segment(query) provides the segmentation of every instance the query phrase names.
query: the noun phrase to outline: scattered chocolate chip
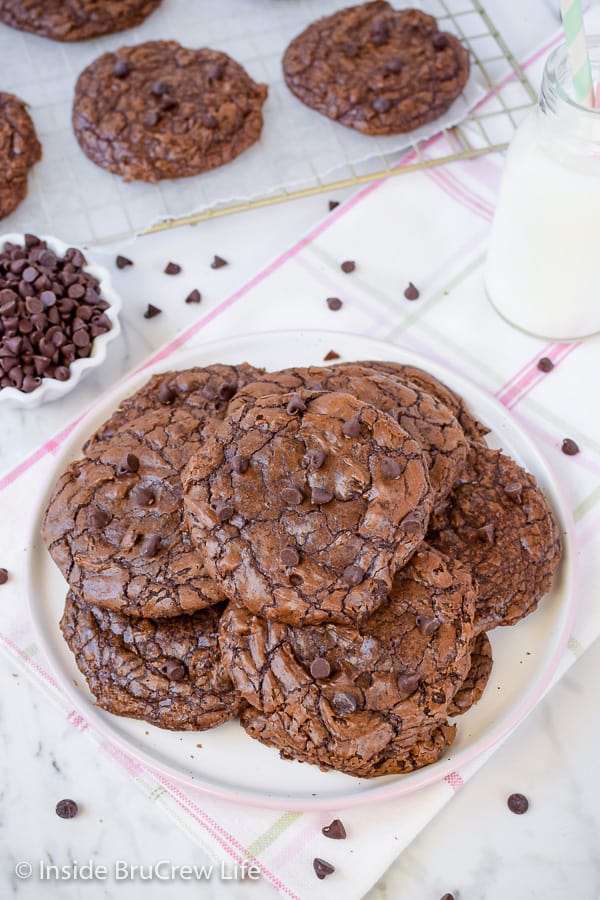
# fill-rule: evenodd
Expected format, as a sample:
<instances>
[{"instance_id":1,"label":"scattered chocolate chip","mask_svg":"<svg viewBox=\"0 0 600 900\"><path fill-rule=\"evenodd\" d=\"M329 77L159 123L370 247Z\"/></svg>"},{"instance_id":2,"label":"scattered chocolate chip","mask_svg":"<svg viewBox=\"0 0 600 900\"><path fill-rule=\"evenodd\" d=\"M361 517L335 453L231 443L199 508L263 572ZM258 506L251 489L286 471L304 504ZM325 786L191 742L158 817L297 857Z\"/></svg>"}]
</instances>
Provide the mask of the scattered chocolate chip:
<instances>
[{"instance_id":1,"label":"scattered chocolate chip","mask_svg":"<svg viewBox=\"0 0 600 900\"><path fill-rule=\"evenodd\" d=\"M495 528L493 523L488 523L480 528L477 533L479 539L490 544L494 543Z\"/></svg>"},{"instance_id":2,"label":"scattered chocolate chip","mask_svg":"<svg viewBox=\"0 0 600 900\"><path fill-rule=\"evenodd\" d=\"M310 666L310 672L314 679L323 679L328 677L331 672L331 666L327 659L322 657L317 657L312 662Z\"/></svg>"},{"instance_id":3,"label":"scattered chocolate chip","mask_svg":"<svg viewBox=\"0 0 600 900\"><path fill-rule=\"evenodd\" d=\"M299 505L303 500L303 493L301 489L295 485L283 489L281 492L281 498L286 504L293 505Z\"/></svg>"},{"instance_id":4,"label":"scattered chocolate chip","mask_svg":"<svg viewBox=\"0 0 600 900\"><path fill-rule=\"evenodd\" d=\"M181 266L173 262L169 262L165 268L163 273L170 275L178 275L181 271Z\"/></svg>"},{"instance_id":5,"label":"scattered chocolate chip","mask_svg":"<svg viewBox=\"0 0 600 900\"><path fill-rule=\"evenodd\" d=\"M438 617L433 616L433 617L422 614L418 614L415 618L415 624L423 635L431 635L440 627L441 623Z\"/></svg>"},{"instance_id":6,"label":"scattered chocolate chip","mask_svg":"<svg viewBox=\"0 0 600 900\"><path fill-rule=\"evenodd\" d=\"M158 395L160 402L166 405L171 404L176 398L176 392L165 382L163 382L159 390Z\"/></svg>"},{"instance_id":7,"label":"scattered chocolate chip","mask_svg":"<svg viewBox=\"0 0 600 900\"><path fill-rule=\"evenodd\" d=\"M340 354L333 350L330 350L324 357L324 361L330 361L334 360L339 359L341 358Z\"/></svg>"},{"instance_id":8,"label":"scattered chocolate chip","mask_svg":"<svg viewBox=\"0 0 600 900\"><path fill-rule=\"evenodd\" d=\"M360 433L361 427L361 423L358 417L355 416L345 421L342 427L342 432L345 436L350 437L357 437Z\"/></svg>"},{"instance_id":9,"label":"scattered chocolate chip","mask_svg":"<svg viewBox=\"0 0 600 900\"><path fill-rule=\"evenodd\" d=\"M401 466L395 459L387 458L382 461L380 470L383 478L387 480L392 480L398 477L401 472Z\"/></svg>"},{"instance_id":10,"label":"scattered chocolate chip","mask_svg":"<svg viewBox=\"0 0 600 900\"><path fill-rule=\"evenodd\" d=\"M326 452L320 448L313 448L307 452L304 457L303 462L306 467L316 470L320 469L323 465L327 457Z\"/></svg>"},{"instance_id":11,"label":"scattered chocolate chip","mask_svg":"<svg viewBox=\"0 0 600 900\"><path fill-rule=\"evenodd\" d=\"M340 205L340 202L335 200L329 200L328 203L328 207L329 211L332 211Z\"/></svg>"},{"instance_id":12,"label":"scattered chocolate chip","mask_svg":"<svg viewBox=\"0 0 600 900\"><path fill-rule=\"evenodd\" d=\"M420 296L420 292L412 282L410 282L404 292L405 298L411 301L417 300Z\"/></svg>"},{"instance_id":13,"label":"scattered chocolate chip","mask_svg":"<svg viewBox=\"0 0 600 900\"><path fill-rule=\"evenodd\" d=\"M228 520L235 515L235 508L231 505L225 502L221 502L216 505L215 510L217 517L220 522L224 522Z\"/></svg>"},{"instance_id":14,"label":"scattered chocolate chip","mask_svg":"<svg viewBox=\"0 0 600 900\"><path fill-rule=\"evenodd\" d=\"M118 78L124 78L128 76L131 70L131 67L129 63L126 59L117 59L113 68L113 75Z\"/></svg>"},{"instance_id":15,"label":"scattered chocolate chip","mask_svg":"<svg viewBox=\"0 0 600 900\"><path fill-rule=\"evenodd\" d=\"M7 569L2 567L1 569L0 567L0 585L4 585L8 580L8 573Z\"/></svg>"},{"instance_id":16,"label":"scattered chocolate chip","mask_svg":"<svg viewBox=\"0 0 600 900\"><path fill-rule=\"evenodd\" d=\"M167 659L163 665L160 668L161 673L166 676L169 680L177 682L182 681L186 674L186 669L182 662L176 659Z\"/></svg>"},{"instance_id":17,"label":"scattered chocolate chip","mask_svg":"<svg viewBox=\"0 0 600 900\"><path fill-rule=\"evenodd\" d=\"M55 809L57 816L64 819L70 819L75 817L78 812L78 804L74 801L70 799L64 799L58 802Z\"/></svg>"},{"instance_id":18,"label":"scattered chocolate chip","mask_svg":"<svg viewBox=\"0 0 600 900\"><path fill-rule=\"evenodd\" d=\"M289 415L293 415L305 412L307 408L305 403L299 395L295 394L291 398L287 404L286 411Z\"/></svg>"},{"instance_id":19,"label":"scattered chocolate chip","mask_svg":"<svg viewBox=\"0 0 600 900\"><path fill-rule=\"evenodd\" d=\"M507 804L510 811L518 815L524 814L529 809L529 801L522 793L512 793L507 800Z\"/></svg>"},{"instance_id":20,"label":"scattered chocolate chip","mask_svg":"<svg viewBox=\"0 0 600 900\"><path fill-rule=\"evenodd\" d=\"M132 260L119 254L116 258L116 265L118 269L123 269L134 265Z\"/></svg>"},{"instance_id":21,"label":"scattered chocolate chip","mask_svg":"<svg viewBox=\"0 0 600 900\"><path fill-rule=\"evenodd\" d=\"M157 534L153 534L146 543L143 550L143 556L147 558L151 558L156 555L161 545L162 541L161 536Z\"/></svg>"},{"instance_id":22,"label":"scattered chocolate chip","mask_svg":"<svg viewBox=\"0 0 600 900\"><path fill-rule=\"evenodd\" d=\"M312 504L319 505L327 504L332 500L334 496L333 492L323 488L319 487L313 487L311 495L311 500Z\"/></svg>"},{"instance_id":23,"label":"scattered chocolate chip","mask_svg":"<svg viewBox=\"0 0 600 900\"><path fill-rule=\"evenodd\" d=\"M387 98L383 97L379 97L374 100L372 105L376 112L383 114L389 111L393 105L391 100Z\"/></svg>"},{"instance_id":24,"label":"scattered chocolate chip","mask_svg":"<svg viewBox=\"0 0 600 900\"><path fill-rule=\"evenodd\" d=\"M356 697L352 693L345 691L339 691L335 693L331 702L335 712L339 715L345 715L354 713L358 707L358 703Z\"/></svg>"},{"instance_id":25,"label":"scattered chocolate chip","mask_svg":"<svg viewBox=\"0 0 600 900\"><path fill-rule=\"evenodd\" d=\"M354 272L356 268L356 262L349 260L342 262L340 267L343 272L347 274Z\"/></svg>"},{"instance_id":26,"label":"scattered chocolate chip","mask_svg":"<svg viewBox=\"0 0 600 900\"><path fill-rule=\"evenodd\" d=\"M106 511L96 508L90 513L89 520L92 526L95 528L101 529L110 523L112 516Z\"/></svg>"},{"instance_id":27,"label":"scattered chocolate chip","mask_svg":"<svg viewBox=\"0 0 600 900\"><path fill-rule=\"evenodd\" d=\"M322 828L322 833L325 837L336 840L345 839L347 836L345 828L340 819L334 819L330 824Z\"/></svg>"},{"instance_id":28,"label":"scattered chocolate chip","mask_svg":"<svg viewBox=\"0 0 600 900\"><path fill-rule=\"evenodd\" d=\"M150 319L155 317L161 314L162 310L154 305L149 303L146 310L143 314L145 318Z\"/></svg>"},{"instance_id":29,"label":"scattered chocolate chip","mask_svg":"<svg viewBox=\"0 0 600 900\"><path fill-rule=\"evenodd\" d=\"M335 872L335 867L328 862L320 858L313 858L313 866L316 876L321 880Z\"/></svg>"},{"instance_id":30,"label":"scattered chocolate chip","mask_svg":"<svg viewBox=\"0 0 600 900\"><path fill-rule=\"evenodd\" d=\"M435 49L438 50L442 50L447 47L449 42L448 37L445 33L439 32L433 36L432 42Z\"/></svg>"},{"instance_id":31,"label":"scattered chocolate chip","mask_svg":"<svg viewBox=\"0 0 600 900\"><path fill-rule=\"evenodd\" d=\"M569 438L565 438L562 442L561 449L563 453L569 456L573 456L579 453L579 447L575 441Z\"/></svg>"},{"instance_id":32,"label":"scattered chocolate chip","mask_svg":"<svg viewBox=\"0 0 600 900\"><path fill-rule=\"evenodd\" d=\"M341 308L343 304L342 300L336 297L331 297L326 300L328 308L332 311L337 311Z\"/></svg>"},{"instance_id":33,"label":"scattered chocolate chip","mask_svg":"<svg viewBox=\"0 0 600 900\"><path fill-rule=\"evenodd\" d=\"M217 255L215 255L212 262L209 266L213 269L218 269L228 265L227 260Z\"/></svg>"},{"instance_id":34,"label":"scattered chocolate chip","mask_svg":"<svg viewBox=\"0 0 600 900\"><path fill-rule=\"evenodd\" d=\"M184 301L189 304L193 303L197 304L201 302L202 298L200 291L194 288L188 295Z\"/></svg>"},{"instance_id":35,"label":"scattered chocolate chip","mask_svg":"<svg viewBox=\"0 0 600 900\"><path fill-rule=\"evenodd\" d=\"M397 685L400 696L400 700L403 700L412 695L417 688L420 680L419 674L413 674L411 675L400 675L397 679Z\"/></svg>"},{"instance_id":36,"label":"scattered chocolate chip","mask_svg":"<svg viewBox=\"0 0 600 900\"><path fill-rule=\"evenodd\" d=\"M292 567L298 565L300 558L298 550L293 545L288 545L282 549L280 558L284 565L288 567Z\"/></svg>"},{"instance_id":37,"label":"scattered chocolate chip","mask_svg":"<svg viewBox=\"0 0 600 900\"><path fill-rule=\"evenodd\" d=\"M537 368L542 372L547 373L551 371L554 367L554 363L549 357L543 357L538 360L537 364Z\"/></svg>"},{"instance_id":38,"label":"scattered chocolate chip","mask_svg":"<svg viewBox=\"0 0 600 900\"><path fill-rule=\"evenodd\" d=\"M249 460L245 457L239 454L237 454L232 461L232 470L237 474L244 474L248 470L249 466Z\"/></svg>"},{"instance_id":39,"label":"scattered chocolate chip","mask_svg":"<svg viewBox=\"0 0 600 900\"><path fill-rule=\"evenodd\" d=\"M362 582L365 576L363 569L355 565L350 565L343 571L343 578L346 583L352 586L356 586Z\"/></svg>"},{"instance_id":40,"label":"scattered chocolate chip","mask_svg":"<svg viewBox=\"0 0 600 900\"><path fill-rule=\"evenodd\" d=\"M441 900L455 900L454 895L451 893L446 892L441 898Z\"/></svg>"}]
</instances>

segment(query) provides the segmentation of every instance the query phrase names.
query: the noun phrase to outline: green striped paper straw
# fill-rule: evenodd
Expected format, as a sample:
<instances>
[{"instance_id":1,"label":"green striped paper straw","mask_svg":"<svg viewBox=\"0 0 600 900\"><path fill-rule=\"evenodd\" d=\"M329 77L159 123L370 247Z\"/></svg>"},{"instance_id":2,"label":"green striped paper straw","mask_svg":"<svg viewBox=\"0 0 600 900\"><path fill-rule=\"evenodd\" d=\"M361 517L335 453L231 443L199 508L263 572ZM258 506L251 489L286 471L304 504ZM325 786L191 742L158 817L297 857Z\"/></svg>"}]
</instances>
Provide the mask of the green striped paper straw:
<instances>
[{"instance_id":1,"label":"green striped paper straw","mask_svg":"<svg viewBox=\"0 0 600 900\"><path fill-rule=\"evenodd\" d=\"M578 103L589 106L594 108L594 93L591 67L586 45L586 40L583 22L583 16L581 0L561 0L561 7L563 26L569 55L575 98Z\"/></svg>"}]
</instances>

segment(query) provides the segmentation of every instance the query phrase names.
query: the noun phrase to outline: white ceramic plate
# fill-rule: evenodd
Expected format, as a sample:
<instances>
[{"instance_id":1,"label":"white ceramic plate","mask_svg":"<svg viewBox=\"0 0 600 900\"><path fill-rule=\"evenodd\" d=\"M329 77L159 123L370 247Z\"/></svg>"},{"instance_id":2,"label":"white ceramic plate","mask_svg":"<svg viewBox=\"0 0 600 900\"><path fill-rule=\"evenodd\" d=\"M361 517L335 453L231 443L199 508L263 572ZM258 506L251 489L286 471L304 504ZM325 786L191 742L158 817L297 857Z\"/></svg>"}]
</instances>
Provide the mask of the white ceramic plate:
<instances>
[{"instance_id":1,"label":"white ceramic plate","mask_svg":"<svg viewBox=\"0 0 600 900\"><path fill-rule=\"evenodd\" d=\"M447 775L499 741L528 714L551 680L569 633L575 595L571 521L554 476L535 445L505 408L481 389L442 366L406 349L357 336L328 332L295 331L250 335L175 352L161 363L131 377L103 400L77 427L57 457L51 478L43 488L32 526L29 561L29 592L31 611L41 644L52 664L60 684L86 719L142 762L186 784L240 802L286 809L338 808L368 803L412 792ZM346 360L387 359L424 367L462 394L478 417L492 428L490 443L503 448L534 474L549 498L561 524L564 540L564 557L552 591L541 603L538 611L514 627L496 629L490 634L494 655L494 669L482 701L458 719L458 733L454 744L438 763L409 774L361 780L335 772L322 772L315 766L280 759L277 752L249 738L236 721L206 732L169 732L135 720L117 717L97 708L58 627L67 587L38 536L41 517L54 482L67 463L78 456L85 439L115 408L120 400L142 385L153 371L223 362L234 363L245 361L271 369L294 365L320 364L326 352L333 348Z\"/></svg>"},{"instance_id":2,"label":"white ceramic plate","mask_svg":"<svg viewBox=\"0 0 600 900\"><path fill-rule=\"evenodd\" d=\"M111 322L111 329L93 339L90 357L77 358L70 366L70 378L64 382L54 378L43 378L39 387L28 394L13 387L3 388L0 392L0 408L35 408L43 403L58 399L71 391L91 369L98 367L106 359L108 344L120 335L119 313L122 306L120 297L112 287L109 272L102 266L92 261L87 250L84 255L88 261L84 268L86 272L97 278L100 284L100 296L110 305L104 312ZM49 235L42 235L41 239L46 241L49 249L62 258L71 245ZM7 242L23 244L25 235L21 233L0 234L0 246Z\"/></svg>"}]
</instances>

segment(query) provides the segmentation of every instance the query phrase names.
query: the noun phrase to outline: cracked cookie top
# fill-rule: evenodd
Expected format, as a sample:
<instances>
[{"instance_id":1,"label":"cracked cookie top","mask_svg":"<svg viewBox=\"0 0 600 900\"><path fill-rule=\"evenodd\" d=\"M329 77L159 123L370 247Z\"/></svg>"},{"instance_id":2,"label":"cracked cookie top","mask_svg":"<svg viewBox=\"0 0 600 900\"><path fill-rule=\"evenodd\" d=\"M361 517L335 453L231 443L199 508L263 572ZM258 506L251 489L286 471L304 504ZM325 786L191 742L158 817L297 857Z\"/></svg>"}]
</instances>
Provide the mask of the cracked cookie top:
<instances>
[{"instance_id":1,"label":"cracked cookie top","mask_svg":"<svg viewBox=\"0 0 600 900\"><path fill-rule=\"evenodd\" d=\"M286 85L307 106L342 124L367 134L386 135L407 132L442 115L463 90L469 77L469 55L456 36L439 31L435 18L415 9L396 11L385 0L377 0L341 10L314 22L291 42L282 58Z\"/></svg>"},{"instance_id":2,"label":"cracked cookie top","mask_svg":"<svg viewBox=\"0 0 600 900\"><path fill-rule=\"evenodd\" d=\"M331 367L310 367L265 374L241 390L241 395L263 396L276 391L286 392L304 388L349 393L379 410L392 416L409 435L415 439L422 449L428 465L435 506L447 496L467 460L468 443L463 430L452 413L441 401L414 384L354 363L342 363Z\"/></svg>"},{"instance_id":3,"label":"cracked cookie top","mask_svg":"<svg viewBox=\"0 0 600 900\"><path fill-rule=\"evenodd\" d=\"M407 770L415 745L429 740L433 730L445 726L448 706L469 672L475 601L473 584L466 568L423 544L395 578L389 600L357 627L333 625L293 627L254 616L239 604L230 604L221 620L219 640L225 663L242 697L250 705L243 718L254 736L298 758L357 774L370 775Z\"/></svg>"},{"instance_id":4,"label":"cracked cookie top","mask_svg":"<svg viewBox=\"0 0 600 900\"><path fill-rule=\"evenodd\" d=\"M473 445L465 470L447 501L446 508L433 517L428 538L432 545L465 564L473 576L478 592L476 625L480 632L501 625L511 625L535 610L540 598L549 591L561 554L561 545L558 527L546 498L533 477L503 452Z\"/></svg>"},{"instance_id":5,"label":"cracked cookie top","mask_svg":"<svg viewBox=\"0 0 600 900\"><path fill-rule=\"evenodd\" d=\"M0 0L0 21L16 29L32 33L55 40L67 42L84 40L119 31L141 24L160 4L161 0L104 0L100 3L95 0L8 0Z\"/></svg>"},{"instance_id":6,"label":"cracked cookie top","mask_svg":"<svg viewBox=\"0 0 600 900\"><path fill-rule=\"evenodd\" d=\"M210 436L188 464L183 476L186 515L193 541L203 551L207 571L222 585L228 596L259 615L293 624L328 622L357 623L385 601L395 570L408 559L424 537L433 500L425 459L419 446L392 418L346 393L299 391L295 393L259 397L238 395L231 403L226 420Z\"/></svg>"},{"instance_id":7,"label":"cracked cookie top","mask_svg":"<svg viewBox=\"0 0 600 900\"><path fill-rule=\"evenodd\" d=\"M47 508L42 527L43 540L68 583L87 603L133 615L160 617L195 611L225 598L223 591L205 571L202 553L193 547L183 519L181 469L203 442L206 433L226 412L227 404L239 386L259 373L244 364L236 366L212 366L155 375L136 393L122 402L121 406L84 445L85 457L72 463L58 481Z\"/></svg>"},{"instance_id":8,"label":"cracked cookie top","mask_svg":"<svg viewBox=\"0 0 600 900\"><path fill-rule=\"evenodd\" d=\"M221 606L165 620L136 619L86 604L70 590L60 626L66 641L99 706L113 714L137 718L170 730L206 730L232 718L238 713L240 697L222 663L217 638Z\"/></svg>"},{"instance_id":9,"label":"cracked cookie top","mask_svg":"<svg viewBox=\"0 0 600 900\"><path fill-rule=\"evenodd\" d=\"M226 54L210 49L189 50L174 41L153 41L103 54L82 71L76 84L73 111L73 127L78 141L85 154L97 165L119 175L126 181L138 180L153 183L166 179L195 175L230 162L259 139L263 124L262 107L267 97L267 85L255 83L241 66Z\"/></svg>"},{"instance_id":10,"label":"cracked cookie top","mask_svg":"<svg viewBox=\"0 0 600 900\"><path fill-rule=\"evenodd\" d=\"M28 173L32 166L41 159L42 152L31 117L24 102L10 93L0 92L0 219L9 215L27 195L28 185Z\"/></svg>"}]
</instances>

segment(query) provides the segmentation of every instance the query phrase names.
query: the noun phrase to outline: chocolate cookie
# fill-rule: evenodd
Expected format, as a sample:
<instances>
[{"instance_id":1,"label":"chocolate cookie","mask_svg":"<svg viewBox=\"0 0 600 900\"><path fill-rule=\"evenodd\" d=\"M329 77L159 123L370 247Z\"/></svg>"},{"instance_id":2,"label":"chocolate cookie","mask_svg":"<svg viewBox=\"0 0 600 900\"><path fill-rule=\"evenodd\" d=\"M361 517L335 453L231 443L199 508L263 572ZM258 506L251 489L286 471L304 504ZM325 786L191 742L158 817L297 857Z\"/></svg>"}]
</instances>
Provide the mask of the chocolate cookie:
<instances>
[{"instance_id":1,"label":"chocolate cookie","mask_svg":"<svg viewBox=\"0 0 600 900\"><path fill-rule=\"evenodd\" d=\"M126 181L138 180L155 183L162 179L196 175L230 162L258 140L263 127L262 108L267 96L267 85L255 83L241 66L224 53L208 49L190 50L173 41L153 41L103 54L84 70L77 81L73 111L73 127L82 150L97 165L121 176Z\"/></svg>"},{"instance_id":2,"label":"chocolate cookie","mask_svg":"<svg viewBox=\"0 0 600 900\"><path fill-rule=\"evenodd\" d=\"M242 395L264 396L275 391L295 391L304 388L351 393L360 400L392 416L410 436L414 438L423 450L428 465L435 505L444 500L467 461L468 444L464 432L452 413L439 401L416 386L358 364L346 363L331 368L313 367L265 374L262 378L242 389Z\"/></svg>"},{"instance_id":3,"label":"chocolate cookie","mask_svg":"<svg viewBox=\"0 0 600 900\"><path fill-rule=\"evenodd\" d=\"M79 0L0 0L0 22L17 29L59 41L68 42L84 40L130 28L140 24L160 5L161 0Z\"/></svg>"},{"instance_id":4,"label":"chocolate cookie","mask_svg":"<svg viewBox=\"0 0 600 900\"><path fill-rule=\"evenodd\" d=\"M60 627L77 663L100 707L114 714L144 720L167 730L206 730L234 717L238 712L240 697L221 661L217 638L220 608L212 608L166 620L135 619L86 604L71 591L68 595Z\"/></svg>"},{"instance_id":5,"label":"chocolate cookie","mask_svg":"<svg viewBox=\"0 0 600 900\"><path fill-rule=\"evenodd\" d=\"M84 446L85 457L72 463L57 483L44 517L42 536L54 560L69 584L87 603L119 612L156 618L192 612L224 599L224 592L205 571L202 554L192 547L183 516L181 469L204 440L205 431L226 412L222 403L257 371L244 364L238 367L215 366L153 376L141 390L123 402L118 410Z\"/></svg>"},{"instance_id":6,"label":"chocolate cookie","mask_svg":"<svg viewBox=\"0 0 600 900\"><path fill-rule=\"evenodd\" d=\"M316 21L290 43L283 57L283 68L286 85L307 106L342 124L371 135L391 135L410 131L441 116L461 93L467 82L470 68L468 52L454 35L439 31L435 18L414 9L396 11L384 0L375 1L344 9Z\"/></svg>"},{"instance_id":7,"label":"chocolate cookie","mask_svg":"<svg viewBox=\"0 0 600 900\"><path fill-rule=\"evenodd\" d=\"M390 598L357 628L337 625L293 627L255 617L240 605L230 604L221 621L219 639L224 662L248 707L241 722L253 736L282 750L285 756L367 777L415 768L417 758L429 763L432 743L436 758L455 732L446 725L447 706L469 671L475 600L471 578L464 567L426 546L416 552L409 564L396 575Z\"/></svg>"},{"instance_id":8,"label":"chocolate cookie","mask_svg":"<svg viewBox=\"0 0 600 900\"><path fill-rule=\"evenodd\" d=\"M419 446L391 417L345 393L303 392L255 398L241 395L232 401L226 421L204 443L184 472L185 508L192 539L205 555L206 569L231 597L255 613L294 624L327 622L356 623L385 601L395 569L403 564L422 540L433 500L425 460Z\"/></svg>"},{"instance_id":9,"label":"chocolate cookie","mask_svg":"<svg viewBox=\"0 0 600 900\"><path fill-rule=\"evenodd\" d=\"M475 418L466 405L464 399L442 382L429 373L417 367L390 362L374 361L364 361L359 364L399 379L403 383L407 381L433 396L446 406L454 415L471 441L484 444L483 437L490 430Z\"/></svg>"},{"instance_id":10,"label":"chocolate cookie","mask_svg":"<svg viewBox=\"0 0 600 900\"><path fill-rule=\"evenodd\" d=\"M446 554L463 562L471 571L478 590L476 625L479 630L488 630L498 625L512 625L537 608L538 602L551 587L553 575L561 557L561 546L558 527L548 503L533 477L503 453L483 447L473 447L467 467L449 498L446 509L433 518L429 535L432 544Z\"/></svg>"},{"instance_id":11,"label":"chocolate cookie","mask_svg":"<svg viewBox=\"0 0 600 900\"><path fill-rule=\"evenodd\" d=\"M464 681L454 696L448 708L448 715L457 716L464 713L481 699L491 673L493 665L492 647L486 633L482 632L474 638L470 649L471 667Z\"/></svg>"},{"instance_id":12,"label":"chocolate cookie","mask_svg":"<svg viewBox=\"0 0 600 900\"><path fill-rule=\"evenodd\" d=\"M0 219L4 218L14 211L27 195L28 187L28 174L33 165L41 159L42 152L32 120L27 110L26 104L14 95L0 92Z\"/></svg>"}]
</instances>

